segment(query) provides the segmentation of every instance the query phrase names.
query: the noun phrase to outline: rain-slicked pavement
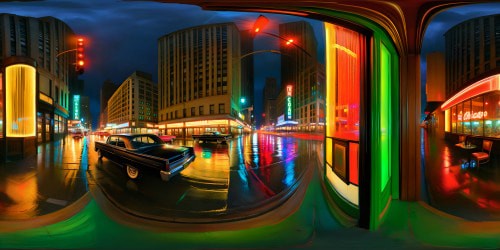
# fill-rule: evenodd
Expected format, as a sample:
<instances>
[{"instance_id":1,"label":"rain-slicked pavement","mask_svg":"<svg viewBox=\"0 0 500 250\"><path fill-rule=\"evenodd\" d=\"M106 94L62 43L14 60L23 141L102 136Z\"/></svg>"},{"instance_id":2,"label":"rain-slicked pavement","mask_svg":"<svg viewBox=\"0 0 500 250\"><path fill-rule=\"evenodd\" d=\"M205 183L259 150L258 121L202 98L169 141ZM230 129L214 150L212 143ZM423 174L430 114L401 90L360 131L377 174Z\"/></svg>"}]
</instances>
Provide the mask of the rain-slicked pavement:
<instances>
[{"instance_id":1,"label":"rain-slicked pavement","mask_svg":"<svg viewBox=\"0 0 500 250\"><path fill-rule=\"evenodd\" d=\"M454 143L445 141L442 137L430 130L422 130L422 154L425 173L425 183L422 185L426 188L427 198L427 202L432 206L446 213L462 218L473 221L500 221L500 164L498 156L492 156L493 158L489 163L473 169L463 169L462 164L463 160L468 160L472 152L478 151L481 149L471 150L466 150L456 147Z\"/></svg>"},{"instance_id":2,"label":"rain-slicked pavement","mask_svg":"<svg viewBox=\"0 0 500 250\"><path fill-rule=\"evenodd\" d=\"M0 165L0 219L6 220L21 219L29 218L48 214L64 208L82 197L88 190L86 171L87 164L82 164L82 160L86 160L86 150L84 150L87 142L87 138L77 139L68 136L63 140L44 144L37 146L37 155L20 160L13 161Z\"/></svg>"},{"instance_id":3,"label":"rain-slicked pavement","mask_svg":"<svg viewBox=\"0 0 500 250\"><path fill-rule=\"evenodd\" d=\"M91 183L95 183L109 199L122 209L141 216L154 218L158 220L199 222L241 219L247 216L254 216L272 209L265 206L272 202L276 206L283 202L291 195L300 183L306 170L317 167L316 155L319 150L319 142L301 140L297 138L255 133L235 138L226 144L208 143L195 143L191 141L177 141L176 144L181 145L193 146L195 150L196 160L177 176L166 182L161 181L157 173L146 173L140 180L134 181L128 179L119 166L105 158L101 161L97 160L97 154L93 150L89 150L90 171Z\"/></svg>"}]
</instances>

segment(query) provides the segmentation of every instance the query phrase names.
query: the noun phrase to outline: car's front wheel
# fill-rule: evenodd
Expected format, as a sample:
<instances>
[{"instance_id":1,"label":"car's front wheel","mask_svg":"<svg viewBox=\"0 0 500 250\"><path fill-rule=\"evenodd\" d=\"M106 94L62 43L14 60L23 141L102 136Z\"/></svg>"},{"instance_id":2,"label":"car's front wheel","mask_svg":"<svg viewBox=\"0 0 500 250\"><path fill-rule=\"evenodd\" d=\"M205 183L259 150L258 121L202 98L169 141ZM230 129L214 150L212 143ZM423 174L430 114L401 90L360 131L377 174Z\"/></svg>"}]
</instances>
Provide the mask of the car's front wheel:
<instances>
[{"instance_id":1,"label":"car's front wheel","mask_svg":"<svg viewBox=\"0 0 500 250\"><path fill-rule=\"evenodd\" d=\"M140 171L135 167L128 165L126 167L127 176L131 179L137 179L139 177Z\"/></svg>"},{"instance_id":2,"label":"car's front wheel","mask_svg":"<svg viewBox=\"0 0 500 250\"><path fill-rule=\"evenodd\" d=\"M97 152L98 154L98 159L101 160L102 160L103 156L102 151L100 148Z\"/></svg>"}]
</instances>

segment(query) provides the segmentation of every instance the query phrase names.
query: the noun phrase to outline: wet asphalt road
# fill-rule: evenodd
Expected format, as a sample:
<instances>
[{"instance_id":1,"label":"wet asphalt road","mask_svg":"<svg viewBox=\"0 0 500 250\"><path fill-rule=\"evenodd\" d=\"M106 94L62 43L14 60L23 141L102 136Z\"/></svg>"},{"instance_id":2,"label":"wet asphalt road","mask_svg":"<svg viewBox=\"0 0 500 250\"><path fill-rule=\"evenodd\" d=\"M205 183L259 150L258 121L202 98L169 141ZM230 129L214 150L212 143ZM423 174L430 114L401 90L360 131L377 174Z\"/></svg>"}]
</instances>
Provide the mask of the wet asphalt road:
<instances>
[{"instance_id":1,"label":"wet asphalt road","mask_svg":"<svg viewBox=\"0 0 500 250\"><path fill-rule=\"evenodd\" d=\"M317 152L320 148L320 142L299 140L295 138L256 133L236 138L226 144L206 143L178 140L173 143L179 145L193 146L195 150L196 160L179 174L167 182L161 181L159 173L149 172L145 174L138 180L131 180L127 177L123 168L105 158L101 161L97 159L97 155L93 148L92 138L90 143L89 158L89 176L107 197L124 210L138 215L152 217L170 221L181 221L187 219L208 219L248 212L265 204L270 201L286 199L287 195L295 189L304 173L309 169L316 166Z\"/></svg>"}]
</instances>

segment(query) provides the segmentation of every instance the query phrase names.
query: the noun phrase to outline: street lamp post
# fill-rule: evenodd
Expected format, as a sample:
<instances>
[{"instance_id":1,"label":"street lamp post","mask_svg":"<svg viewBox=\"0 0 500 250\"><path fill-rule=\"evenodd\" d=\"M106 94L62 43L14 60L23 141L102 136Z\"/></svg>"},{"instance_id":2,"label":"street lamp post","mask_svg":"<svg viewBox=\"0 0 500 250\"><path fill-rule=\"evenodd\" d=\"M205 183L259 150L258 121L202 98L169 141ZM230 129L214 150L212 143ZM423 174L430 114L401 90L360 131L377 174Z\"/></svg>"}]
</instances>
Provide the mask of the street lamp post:
<instances>
[{"instance_id":1,"label":"street lamp post","mask_svg":"<svg viewBox=\"0 0 500 250\"><path fill-rule=\"evenodd\" d=\"M256 34L260 33L268 35L279 39L284 41L286 45L292 45L299 49L303 52L310 57L312 57L306 50L297 44L296 44L294 40L289 38L288 39L281 36L263 31L262 31L269 21L265 16L261 15L260 15L255 22L253 28L254 33Z\"/></svg>"}]
</instances>

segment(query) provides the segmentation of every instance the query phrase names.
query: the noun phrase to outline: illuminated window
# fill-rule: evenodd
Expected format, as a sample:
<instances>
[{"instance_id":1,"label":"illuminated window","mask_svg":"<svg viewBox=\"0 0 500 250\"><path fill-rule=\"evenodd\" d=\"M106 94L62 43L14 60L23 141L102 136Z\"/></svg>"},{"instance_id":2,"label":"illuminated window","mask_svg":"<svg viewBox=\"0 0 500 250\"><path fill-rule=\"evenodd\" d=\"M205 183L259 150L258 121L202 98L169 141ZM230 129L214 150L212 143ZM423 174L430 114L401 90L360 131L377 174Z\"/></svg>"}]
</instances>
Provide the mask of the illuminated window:
<instances>
[{"instance_id":1,"label":"illuminated window","mask_svg":"<svg viewBox=\"0 0 500 250\"><path fill-rule=\"evenodd\" d=\"M492 93L486 94L484 97L484 113L483 115L484 119L484 136L500 138L500 90Z\"/></svg>"},{"instance_id":2,"label":"illuminated window","mask_svg":"<svg viewBox=\"0 0 500 250\"><path fill-rule=\"evenodd\" d=\"M360 106L360 88L362 79L363 65L365 50L364 46L365 37L361 34L355 31L336 25L325 23L326 45L326 59L327 65L326 70L327 80L326 100L328 108L326 116L326 158L327 165L336 176L335 178L327 172L327 176L338 191L340 186L336 180L339 178L346 184L358 185L358 161ZM356 204L357 202L357 194L343 194L347 199Z\"/></svg>"},{"instance_id":3,"label":"illuminated window","mask_svg":"<svg viewBox=\"0 0 500 250\"><path fill-rule=\"evenodd\" d=\"M36 71L34 67L26 65L18 64L6 67L6 107L9 107L6 111L6 136L11 137L21 137L36 136L36 100L38 99L36 95Z\"/></svg>"},{"instance_id":4,"label":"illuminated window","mask_svg":"<svg viewBox=\"0 0 500 250\"><path fill-rule=\"evenodd\" d=\"M472 110L470 114L469 113L472 133L472 135L476 135L481 136L483 135L483 129L484 125L483 118L484 114L483 109L483 98L481 95L480 97L474 98L472 101Z\"/></svg>"}]
</instances>

